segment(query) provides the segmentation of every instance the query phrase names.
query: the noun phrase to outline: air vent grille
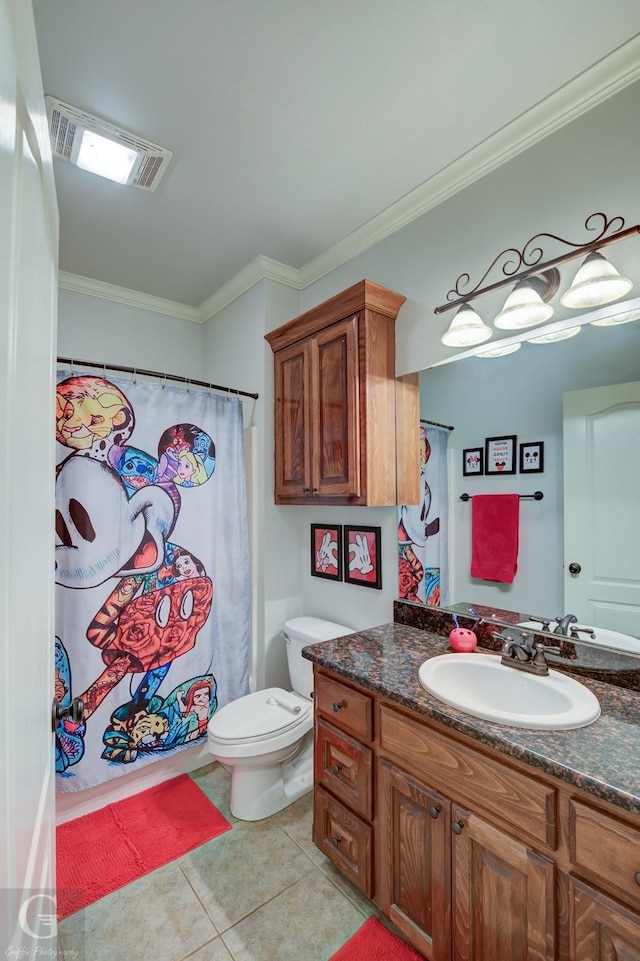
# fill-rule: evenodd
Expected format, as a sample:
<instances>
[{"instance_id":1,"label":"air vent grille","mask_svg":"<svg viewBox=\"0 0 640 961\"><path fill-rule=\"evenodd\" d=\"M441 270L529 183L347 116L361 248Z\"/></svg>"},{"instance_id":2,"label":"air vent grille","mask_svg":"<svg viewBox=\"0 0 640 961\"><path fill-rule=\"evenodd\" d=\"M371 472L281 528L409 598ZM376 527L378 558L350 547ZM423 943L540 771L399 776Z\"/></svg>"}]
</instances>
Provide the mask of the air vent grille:
<instances>
[{"instance_id":1,"label":"air vent grille","mask_svg":"<svg viewBox=\"0 0 640 961\"><path fill-rule=\"evenodd\" d=\"M75 163L83 131L88 129L108 137L136 150L140 155L127 184L147 190L155 190L173 155L171 151L73 106L47 95L46 102L51 143L54 156Z\"/></svg>"}]
</instances>

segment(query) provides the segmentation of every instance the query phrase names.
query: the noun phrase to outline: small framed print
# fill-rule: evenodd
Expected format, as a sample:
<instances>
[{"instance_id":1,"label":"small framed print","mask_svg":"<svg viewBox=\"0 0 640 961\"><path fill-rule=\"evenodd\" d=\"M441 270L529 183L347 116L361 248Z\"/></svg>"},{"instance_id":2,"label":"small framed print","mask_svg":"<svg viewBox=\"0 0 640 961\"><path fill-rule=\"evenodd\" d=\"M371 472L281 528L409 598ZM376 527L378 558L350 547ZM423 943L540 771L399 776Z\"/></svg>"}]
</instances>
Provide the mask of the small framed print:
<instances>
[{"instance_id":1,"label":"small framed print","mask_svg":"<svg viewBox=\"0 0 640 961\"><path fill-rule=\"evenodd\" d=\"M381 528L366 526L350 526L344 525L344 578L345 582L377 589L382 589L381 566Z\"/></svg>"},{"instance_id":2,"label":"small framed print","mask_svg":"<svg viewBox=\"0 0 640 961\"><path fill-rule=\"evenodd\" d=\"M528 443L521 443L519 446L519 469L520 473L540 473L544 471L544 442L532 442Z\"/></svg>"},{"instance_id":3,"label":"small framed print","mask_svg":"<svg viewBox=\"0 0 640 961\"><path fill-rule=\"evenodd\" d=\"M516 474L516 434L496 437L489 437L485 439L485 475L508 474Z\"/></svg>"},{"instance_id":4,"label":"small framed print","mask_svg":"<svg viewBox=\"0 0 640 961\"><path fill-rule=\"evenodd\" d=\"M311 524L311 575L338 581L342 579L342 525Z\"/></svg>"},{"instance_id":5,"label":"small framed print","mask_svg":"<svg viewBox=\"0 0 640 961\"><path fill-rule=\"evenodd\" d=\"M463 476L480 475L484 475L484 452L482 447L463 450Z\"/></svg>"}]
</instances>

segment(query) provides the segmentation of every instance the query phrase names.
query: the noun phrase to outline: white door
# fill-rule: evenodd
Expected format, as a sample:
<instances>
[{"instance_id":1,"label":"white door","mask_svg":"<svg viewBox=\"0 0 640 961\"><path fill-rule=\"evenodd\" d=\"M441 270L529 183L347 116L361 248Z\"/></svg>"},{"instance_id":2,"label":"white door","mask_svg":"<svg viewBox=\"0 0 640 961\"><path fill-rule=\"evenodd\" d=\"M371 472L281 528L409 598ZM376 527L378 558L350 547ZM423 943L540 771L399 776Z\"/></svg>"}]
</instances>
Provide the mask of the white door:
<instances>
[{"instance_id":1,"label":"white door","mask_svg":"<svg viewBox=\"0 0 640 961\"><path fill-rule=\"evenodd\" d=\"M565 393L564 398L564 483L565 529L564 586L565 612L575 613L582 623L640 636L640 382Z\"/></svg>"},{"instance_id":2,"label":"white door","mask_svg":"<svg viewBox=\"0 0 640 961\"><path fill-rule=\"evenodd\" d=\"M0 460L0 763L0 943L2 956L25 958L50 956L53 903L48 895L55 885L53 738L50 721L53 692L54 427L54 361L58 220L31 3L20 0L0 0L0 435L3 439Z\"/></svg>"}]
</instances>

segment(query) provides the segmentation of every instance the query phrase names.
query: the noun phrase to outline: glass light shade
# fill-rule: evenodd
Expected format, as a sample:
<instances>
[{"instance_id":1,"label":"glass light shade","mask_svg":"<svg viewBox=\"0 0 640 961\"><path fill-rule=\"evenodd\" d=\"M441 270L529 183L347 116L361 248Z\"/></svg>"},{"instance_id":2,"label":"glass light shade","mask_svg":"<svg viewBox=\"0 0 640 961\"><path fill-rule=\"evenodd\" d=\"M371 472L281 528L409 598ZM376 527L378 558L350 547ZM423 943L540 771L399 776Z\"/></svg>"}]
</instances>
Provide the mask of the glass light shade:
<instances>
[{"instance_id":1,"label":"glass light shade","mask_svg":"<svg viewBox=\"0 0 640 961\"><path fill-rule=\"evenodd\" d=\"M478 314L467 304L463 304L456 314L445 334L441 337L441 341L445 346L456 347L468 347L482 343L490 338L493 332L482 320Z\"/></svg>"},{"instance_id":2,"label":"glass light shade","mask_svg":"<svg viewBox=\"0 0 640 961\"><path fill-rule=\"evenodd\" d=\"M599 326L611 326L620 325L640 319L640 309L630 310L630 311L613 314L603 319L591 322L592 325Z\"/></svg>"},{"instance_id":3,"label":"glass light shade","mask_svg":"<svg viewBox=\"0 0 640 961\"><path fill-rule=\"evenodd\" d=\"M502 310L493 321L496 328L512 330L528 328L548 320L553 315L554 311L550 305L545 303L528 281L525 279L518 282L507 299Z\"/></svg>"},{"instance_id":4,"label":"glass light shade","mask_svg":"<svg viewBox=\"0 0 640 961\"><path fill-rule=\"evenodd\" d=\"M545 344L559 342L570 338L578 334L581 330L581 326L575 326L577 327L568 328L554 333L550 333L526 340L528 343L539 344Z\"/></svg>"},{"instance_id":5,"label":"glass light shade","mask_svg":"<svg viewBox=\"0 0 640 961\"><path fill-rule=\"evenodd\" d=\"M501 347L497 347L489 350L485 350L478 352L477 357L487 358L491 358L505 356L513 353L520 349L522 343L516 343Z\"/></svg>"},{"instance_id":6,"label":"glass light shade","mask_svg":"<svg viewBox=\"0 0 640 961\"><path fill-rule=\"evenodd\" d=\"M571 286L561 298L561 304L566 307L573 308L587 308L607 304L627 294L633 287L632 281L620 275L614 266L600 252L594 252L589 254L578 271Z\"/></svg>"},{"instance_id":7,"label":"glass light shade","mask_svg":"<svg viewBox=\"0 0 640 961\"><path fill-rule=\"evenodd\" d=\"M121 184L126 184L138 156L138 152L89 130L85 130L83 134L77 160L77 166L88 171Z\"/></svg>"}]
</instances>

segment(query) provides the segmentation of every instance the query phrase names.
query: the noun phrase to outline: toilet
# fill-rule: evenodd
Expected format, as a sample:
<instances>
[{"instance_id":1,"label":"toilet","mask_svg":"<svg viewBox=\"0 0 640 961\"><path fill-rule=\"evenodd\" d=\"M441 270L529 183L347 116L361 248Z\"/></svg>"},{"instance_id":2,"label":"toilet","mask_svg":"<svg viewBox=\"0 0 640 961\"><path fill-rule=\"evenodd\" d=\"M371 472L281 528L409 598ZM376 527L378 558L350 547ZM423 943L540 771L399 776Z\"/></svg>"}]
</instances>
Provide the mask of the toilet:
<instances>
[{"instance_id":1,"label":"toilet","mask_svg":"<svg viewBox=\"0 0 640 961\"><path fill-rule=\"evenodd\" d=\"M313 784L313 663L301 656L305 646L353 633L352 629L327 620L305 616L288 620L283 629L292 691L270 688L238 698L217 711L208 723L208 747L215 759L231 771L231 812L237 818L250 821L263 819L283 809L310 790Z\"/></svg>"}]
</instances>

